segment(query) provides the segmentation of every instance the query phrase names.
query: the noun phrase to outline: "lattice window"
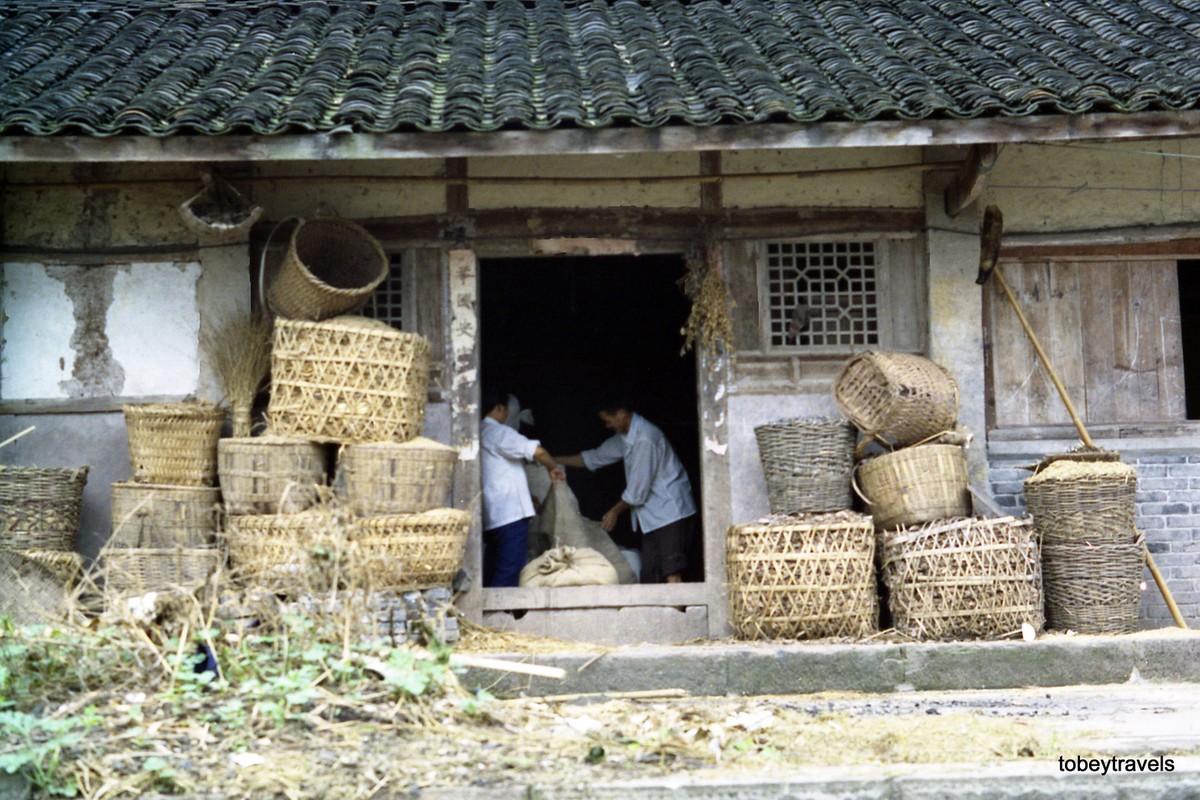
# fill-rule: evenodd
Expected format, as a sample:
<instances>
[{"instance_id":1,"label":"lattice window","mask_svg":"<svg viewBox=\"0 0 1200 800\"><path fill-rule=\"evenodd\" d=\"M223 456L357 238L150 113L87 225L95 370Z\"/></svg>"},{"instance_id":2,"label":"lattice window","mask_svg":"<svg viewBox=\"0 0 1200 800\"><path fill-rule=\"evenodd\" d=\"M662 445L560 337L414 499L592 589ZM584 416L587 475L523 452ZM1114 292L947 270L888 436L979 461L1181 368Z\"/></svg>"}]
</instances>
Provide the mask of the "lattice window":
<instances>
[{"instance_id":1,"label":"lattice window","mask_svg":"<svg viewBox=\"0 0 1200 800\"><path fill-rule=\"evenodd\" d=\"M764 306L768 328L768 343L771 348L807 348L827 350L848 350L880 344L876 241L794 241L767 243Z\"/></svg>"},{"instance_id":2,"label":"lattice window","mask_svg":"<svg viewBox=\"0 0 1200 800\"><path fill-rule=\"evenodd\" d=\"M404 311L405 301L404 273L401 254L392 255L388 275L372 295L363 311L365 316L386 322L396 328L403 329L405 325L405 315Z\"/></svg>"}]
</instances>

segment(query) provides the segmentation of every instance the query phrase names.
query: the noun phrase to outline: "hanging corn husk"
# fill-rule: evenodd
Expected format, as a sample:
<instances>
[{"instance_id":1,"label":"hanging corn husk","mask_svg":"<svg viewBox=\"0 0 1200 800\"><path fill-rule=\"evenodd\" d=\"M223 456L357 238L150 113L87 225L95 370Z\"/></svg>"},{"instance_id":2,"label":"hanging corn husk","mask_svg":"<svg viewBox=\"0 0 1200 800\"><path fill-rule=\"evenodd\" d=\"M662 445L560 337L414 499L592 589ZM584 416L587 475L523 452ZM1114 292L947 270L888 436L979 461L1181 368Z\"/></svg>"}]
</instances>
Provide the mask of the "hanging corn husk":
<instances>
[{"instance_id":1,"label":"hanging corn husk","mask_svg":"<svg viewBox=\"0 0 1200 800\"><path fill-rule=\"evenodd\" d=\"M249 437L251 433L251 413L254 400L270 369L272 324L268 317L258 314L230 318L208 338L208 346L212 359L214 370L223 387L232 415L232 433L234 437Z\"/></svg>"},{"instance_id":2,"label":"hanging corn husk","mask_svg":"<svg viewBox=\"0 0 1200 800\"><path fill-rule=\"evenodd\" d=\"M727 285L718 266L708 258L697 257L690 260L689 272L681 281L682 288L693 304L685 327L681 330L685 340L680 355L686 354L698 340L703 349L714 350L720 342L729 347L733 340L733 326L731 312L733 302Z\"/></svg>"}]
</instances>

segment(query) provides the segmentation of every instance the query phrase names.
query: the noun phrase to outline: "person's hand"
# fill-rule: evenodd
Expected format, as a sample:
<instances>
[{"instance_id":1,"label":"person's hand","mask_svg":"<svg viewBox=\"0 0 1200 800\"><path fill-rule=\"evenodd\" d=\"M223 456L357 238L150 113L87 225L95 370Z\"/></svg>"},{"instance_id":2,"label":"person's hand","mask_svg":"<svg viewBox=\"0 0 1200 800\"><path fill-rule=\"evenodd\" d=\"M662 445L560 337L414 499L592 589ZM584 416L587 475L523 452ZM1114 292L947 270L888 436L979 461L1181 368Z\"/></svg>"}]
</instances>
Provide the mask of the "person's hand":
<instances>
[{"instance_id":1,"label":"person's hand","mask_svg":"<svg viewBox=\"0 0 1200 800\"><path fill-rule=\"evenodd\" d=\"M566 476L565 468L560 464L553 469L549 471L552 482L556 484L565 480Z\"/></svg>"},{"instance_id":2,"label":"person's hand","mask_svg":"<svg viewBox=\"0 0 1200 800\"><path fill-rule=\"evenodd\" d=\"M600 526L606 533L611 533L617 523L620 512L618 508L613 508L604 514L600 522Z\"/></svg>"}]
</instances>

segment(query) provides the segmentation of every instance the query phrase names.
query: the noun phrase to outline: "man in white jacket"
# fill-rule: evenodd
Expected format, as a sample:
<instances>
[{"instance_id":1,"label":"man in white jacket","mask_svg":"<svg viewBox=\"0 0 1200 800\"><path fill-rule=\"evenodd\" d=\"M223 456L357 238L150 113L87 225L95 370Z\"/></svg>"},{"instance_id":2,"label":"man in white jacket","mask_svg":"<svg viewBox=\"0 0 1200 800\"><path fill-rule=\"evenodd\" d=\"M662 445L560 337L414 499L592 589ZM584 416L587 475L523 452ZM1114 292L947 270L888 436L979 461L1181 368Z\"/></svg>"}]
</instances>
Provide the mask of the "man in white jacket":
<instances>
[{"instance_id":1,"label":"man in white jacket","mask_svg":"<svg viewBox=\"0 0 1200 800\"><path fill-rule=\"evenodd\" d=\"M599 411L600 420L615 434L596 448L560 458L558 463L573 467L585 467L592 471L618 461L624 461L626 487L619 500L602 516L601 527L606 531L613 530L621 512L630 511L633 530L642 532L641 562L641 583L680 582L688 560L688 543L695 539L697 520L697 510L686 470L660 429L633 411L631 404L622 399L602 405Z\"/></svg>"},{"instance_id":2,"label":"man in white jacket","mask_svg":"<svg viewBox=\"0 0 1200 800\"><path fill-rule=\"evenodd\" d=\"M505 424L509 411L509 394L501 389L490 388L484 392L481 405L485 410L480 433L483 504L484 586L495 587L518 586L521 569L525 566L529 521L535 512L524 467L525 460L541 463L550 473L553 481L562 480L564 473L550 453L541 446L539 441L530 439Z\"/></svg>"}]
</instances>

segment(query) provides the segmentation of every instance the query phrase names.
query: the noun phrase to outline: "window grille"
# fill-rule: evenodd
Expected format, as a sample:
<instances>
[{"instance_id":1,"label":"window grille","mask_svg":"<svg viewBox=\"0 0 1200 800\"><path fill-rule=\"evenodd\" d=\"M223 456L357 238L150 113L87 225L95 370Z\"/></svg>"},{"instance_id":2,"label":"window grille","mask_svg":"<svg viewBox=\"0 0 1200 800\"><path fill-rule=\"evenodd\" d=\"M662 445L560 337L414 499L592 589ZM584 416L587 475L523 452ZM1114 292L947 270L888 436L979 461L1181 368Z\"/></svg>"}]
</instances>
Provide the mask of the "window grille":
<instances>
[{"instance_id":1,"label":"window grille","mask_svg":"<svg viewBox=\"0 0 1200 800\"><path fill-rule=\"evenodd\" d=\"M365 316L385 322L399 329L405 328L404 300L404 273L401 256L398 254L391 257L388 275L371 296L363 311Z\"/></svg>"},{"instance_id":2,"label":"window grille","mask_svg":"<svg viewBox=\"0 0 1200 800\"><path fill-rule=\"evenodd\" d=\"M767 242L766 303L770 348L812 348L846 350L867 346L878 346L880 342L876 242L872 241Z\"/></svg>"}]
</instances>

